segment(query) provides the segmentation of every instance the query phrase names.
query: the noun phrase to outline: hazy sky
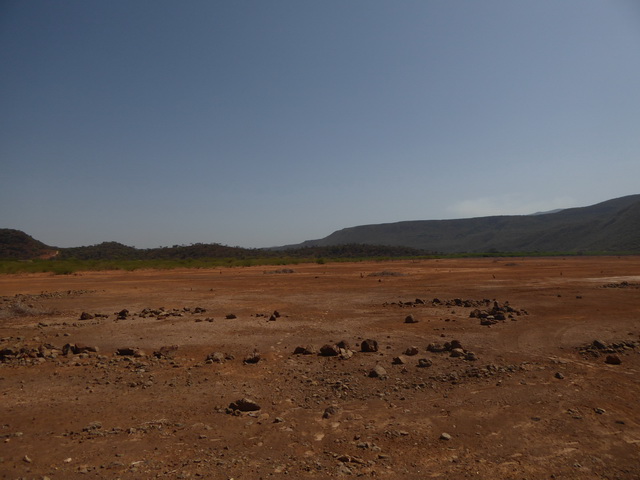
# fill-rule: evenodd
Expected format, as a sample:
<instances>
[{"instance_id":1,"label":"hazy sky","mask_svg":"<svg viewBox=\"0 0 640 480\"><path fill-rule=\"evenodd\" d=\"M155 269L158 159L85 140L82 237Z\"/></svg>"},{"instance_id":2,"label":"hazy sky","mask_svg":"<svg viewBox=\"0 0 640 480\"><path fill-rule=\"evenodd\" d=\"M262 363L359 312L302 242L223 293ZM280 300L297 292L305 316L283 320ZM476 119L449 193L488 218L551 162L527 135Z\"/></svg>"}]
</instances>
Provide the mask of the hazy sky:
<instances>
[{"instance_id":1,"label":"hazy sky","mask_svg":"<svg viewBox=\"0 0 640 480\"><path fill-rule=\"evenodd\" d=\"M0 1L0 227L20 229L48 244L62 247L88 245L112 240L140 247L212 242L249 247L267 247L323 237L338 229L362 224L522 213L585 205L640 192L640 4L634 0L437 1L385 0L202 0Z\"/></svg>"}]
</instances>

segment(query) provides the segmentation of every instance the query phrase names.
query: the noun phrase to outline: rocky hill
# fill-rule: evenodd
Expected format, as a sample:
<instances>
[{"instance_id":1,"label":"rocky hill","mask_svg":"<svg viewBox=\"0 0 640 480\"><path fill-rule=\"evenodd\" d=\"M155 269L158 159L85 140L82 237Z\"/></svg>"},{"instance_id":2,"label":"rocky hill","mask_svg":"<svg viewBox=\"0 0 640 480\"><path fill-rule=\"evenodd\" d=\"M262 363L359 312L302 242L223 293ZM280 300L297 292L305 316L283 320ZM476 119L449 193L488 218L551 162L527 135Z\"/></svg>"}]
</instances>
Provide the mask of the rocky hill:
<instances>
[{"instance_id":1,"label":"rocky hill","mask_svg":"<svg viewBox=\"0 0 640 480\"><path fill-rule=\"evenodd\" d=\"M0 228L0 259L26 260L40 258L91 260L174 260L208 258L246 258L287 256L301 258L405 257L437 253L482 253L537 252L548 253L559 252L640 253L640 195L632 195L603 202L592 206L521 216L496 216L451 220L429 220L358 226L339 230L324 238L287 246L265 249L248 249L211 243L146 249L140 249L115 242L105 242L95 245L70 248L51 247L18 230Z\"/></svg>"},{"instance_id":2,"label":"rocky hill","mask_svg":"<svg viewBox=\"0 0 640 480\"><path fill-rule=\"evenodd\" d=\"M357 243L377 245L404 246L438 253L521 252L640 252L640 195L631 195L603 202L592 206L567 209L544 214L515 216L494 216L464 219L409 221L351 227L337 231L322 239L306 241L301 244L282 247L287 248L312 247Z\"/></svg>"},{"instance_id":3,"label":"rocky hill","mask_svg":"<svg viewBox=\"0 0 640 480\"><path fill-rule=\"evenodd\" d=\"M112 241L88 246L65 248L50 247L19 230L0 229L0 260L27 260L39 258L53 258L61 260L149 260L174 260L223 258L244 259L272 257L277 258L285 256L295 258L319 258L323 257L334 258L408 257L422 255L426 252L408 247L358 244L305 247L288 250L284 252L271 249L249 249L212 243L208 244L200 243L189 245L144 249L140 249Z\"/></svg>"},{"instance_id":4,"label":"rocky hill","mask_svg":"<svg viewBox=\"0 0 640 480\"><path fill-rule=\"evenodd\" d=\"M19 230L5 228L0 230L0 259L11 259L24 260L36 258L51 258L57 256L58 249L48 246L25 233Z\"/></svg>"}]
</instances>

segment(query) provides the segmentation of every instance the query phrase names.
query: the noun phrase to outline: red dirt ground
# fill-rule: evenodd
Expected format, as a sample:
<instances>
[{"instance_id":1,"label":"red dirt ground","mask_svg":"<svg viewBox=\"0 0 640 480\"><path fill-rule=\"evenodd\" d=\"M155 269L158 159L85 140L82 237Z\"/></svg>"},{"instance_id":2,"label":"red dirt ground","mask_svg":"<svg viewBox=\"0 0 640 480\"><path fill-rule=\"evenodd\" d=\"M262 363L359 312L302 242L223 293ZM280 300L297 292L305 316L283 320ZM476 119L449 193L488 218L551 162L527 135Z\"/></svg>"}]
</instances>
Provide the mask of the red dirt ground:
<instances>
[{"instance_id":1,"label":"red dirt ground","mask_svg":"<svg viewBox=\"0 0 640 480\"><path fill-rule=\"evenodd\" d=\"M239 479L366 477L397 479L640 479L640 257L552 258L399 261L227 269L84 273L73 275L9 275L0 277L0 384L0 477L8 479L122 478ZM350 344L351 358L293 354L297 346L335 344L343 339ZM470 317L472 310L491 310L494 300L515 310L489 327ZM426 350L427 344L457 339L463 347L462 358ZM232 411L228 405L247 396L262 407L254 412ZM64 344L97 347L98 351L63 355ZM376 339L380 349L372 354L359 351L364 339ZM179 310L182 316L142 315L144 309ZM413 345L420 351L397 365L391 361ZM206 363L206 357L216 351L228 356L224 363ZM117 348L138 348L137 356L116 355ZM377 364L388 372L381 379L368 376ZM179 348L157 358L153 353L172 344ZM262 357L257 364L242 363L254 351ZM604 363L607 355L618 355L620 365ZM80 321L81 312L107 315ZM420 358L430 359L431 367L417 367ZM124 320L116 317L123 308L130 312ZM275 273L276 268L292 268L292 273ZM410 313L418 323L404 323ZM268 320L276 309L282 316Z\"/></svg>"}]
</instances>

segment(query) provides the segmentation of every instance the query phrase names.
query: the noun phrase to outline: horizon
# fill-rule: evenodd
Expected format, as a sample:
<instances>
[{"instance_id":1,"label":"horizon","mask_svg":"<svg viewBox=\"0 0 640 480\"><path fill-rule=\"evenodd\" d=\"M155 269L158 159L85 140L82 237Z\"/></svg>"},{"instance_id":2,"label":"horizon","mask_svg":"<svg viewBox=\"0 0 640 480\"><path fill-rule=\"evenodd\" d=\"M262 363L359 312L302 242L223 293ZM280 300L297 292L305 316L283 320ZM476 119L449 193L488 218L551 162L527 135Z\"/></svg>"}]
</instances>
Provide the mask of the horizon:
<instances>
[{"instance_id":1,"label":"horizon","mask_svg":"<svg viewBox=\"0 0 640 480\"><path fill-rule=\"evenodd\" d=\"M436 220L502 215L523 215L591 205L636 193L640 174L638 125L640 70L640 6L623 0L516 3L500 0L478 3L368 0L313 2L179 2L166 0L130 2L34 2L7 1L0 6L0 60L6 73L0 79L0 223L60 249L113 241L138 248L210 243L247 248L269 248L321 238L346 227L427 219Z\"/></svg>"},{"instance_id":2,"label":"horizon","mask_svg":"<svg viewBox=\"0 0 640 480\"><path fill-rule=\"evenodd\" d=\"M438 221L434 219L415 219L413 220L405 220L398 222L386 222L378 224L368 224L354 225L337 229L328 233L322 237L311 239L306 239L300 242L294 243L285 243L277 245L250 247L242 247L238 245L231 245L213 241L209 242L196 241L188 243L181 243L170 245L160 245L145 247L137 247L133 245L128 245L116 240L103 240L93 244L63 246L50 244L43 240L35 237L27 232L21 231L24 233L52 248L75 248L100 245L106 243L118 243L125 246L143 250L149 250L166 248L185 247L198 244L217 244L225 247L264 250L275 248L298 246L307 241L312 241L319 240L343 229L373 225L387 225L396 223L409 222ZM555 209L550 211L542 211L526 214L508 215L508 214L496 216L529 216L546 215L558 213L562 211L593 206L604 202L599 202L592 205L588 205ZM463 220L477 218L483 218L492 217L491 216L471 217L467 217L451 219L437 219L446 221L451 220ZM640 196L640 194L633 194L606 200L604 201L613 200L630 196Z\"/></svg>"}]
</instances>

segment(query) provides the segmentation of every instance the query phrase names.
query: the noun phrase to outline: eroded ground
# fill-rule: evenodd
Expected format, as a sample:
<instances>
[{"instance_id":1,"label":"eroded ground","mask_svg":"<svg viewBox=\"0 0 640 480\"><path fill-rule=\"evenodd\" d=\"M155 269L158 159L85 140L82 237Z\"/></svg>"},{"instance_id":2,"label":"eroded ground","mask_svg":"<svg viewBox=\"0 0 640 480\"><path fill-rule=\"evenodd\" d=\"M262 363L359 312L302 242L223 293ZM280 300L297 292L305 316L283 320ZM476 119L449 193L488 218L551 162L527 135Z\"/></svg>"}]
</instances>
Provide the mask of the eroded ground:
<instances>
[{"instance_id":1,"label":"eroded ground","mask_svg":"<svg viewBox=\"0 0 640 480\"><path fill-rule=\"evenodd\" d=\"M640 475L640 257L603 257L599 258L479 259L381 262L230 269L85 273L71 276L23 275L0 277L0 478L119 478L126 479L169 478L244 479L361 477L421 479L639 479ZM376 340L378 351L361 352L363 340ZM293 353L300 346L312 354Z\"/></svg>"}]
</instances>

